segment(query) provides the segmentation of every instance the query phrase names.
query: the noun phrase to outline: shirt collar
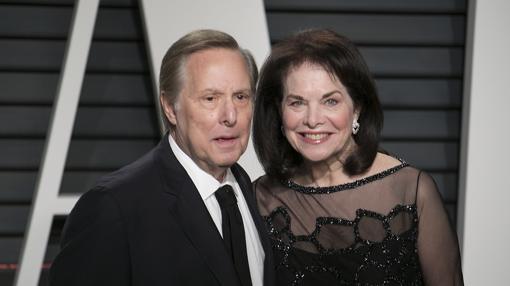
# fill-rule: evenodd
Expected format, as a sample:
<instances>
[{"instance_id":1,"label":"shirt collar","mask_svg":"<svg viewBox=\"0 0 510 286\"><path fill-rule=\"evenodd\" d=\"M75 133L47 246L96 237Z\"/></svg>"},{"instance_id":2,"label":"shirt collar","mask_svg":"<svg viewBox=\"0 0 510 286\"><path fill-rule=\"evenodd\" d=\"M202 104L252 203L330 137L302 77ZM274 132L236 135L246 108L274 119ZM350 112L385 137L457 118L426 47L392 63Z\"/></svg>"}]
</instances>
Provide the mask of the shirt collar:
<instances>
[{"instance_id":1,"label":"shirt collar","mask_svg":"<svg viewBox=\"0 0 510 286\"><path fill-rule=\"evenodd\" d=\"M234 186L236 182L235 178L232 173L230 169L227 169L226 175L224 179L221 183L216 180L213 176L206 172L197 165L178 145L173 138L169 133L168 138L170 146L176 158L183 167L191 179L198 191L202 199L205 200L215 193L218 188L224 185L229 185Z\"/></svg>"}]
</instances>

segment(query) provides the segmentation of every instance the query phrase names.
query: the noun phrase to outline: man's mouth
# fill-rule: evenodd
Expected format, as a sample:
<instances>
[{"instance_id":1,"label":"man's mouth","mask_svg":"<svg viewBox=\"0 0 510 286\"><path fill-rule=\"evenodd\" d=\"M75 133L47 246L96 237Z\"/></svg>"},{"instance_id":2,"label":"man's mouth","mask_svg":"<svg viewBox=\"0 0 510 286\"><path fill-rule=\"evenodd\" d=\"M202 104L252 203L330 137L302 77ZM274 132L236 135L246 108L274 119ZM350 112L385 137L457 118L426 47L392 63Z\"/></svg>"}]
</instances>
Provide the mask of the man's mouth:
<instances>
[{"instance_id":1,"label":"man's mouth","mask_svg":"<svg viewBox=\"0 0 510 286\"><path fill-rule=\"evenodd\" d=\"M238 139L238 137L234 136L221 136L223 137L218 137L214 139L214 143L215 142L221 146L227 147L234 144Z\"/></svg>"}]
</instances>

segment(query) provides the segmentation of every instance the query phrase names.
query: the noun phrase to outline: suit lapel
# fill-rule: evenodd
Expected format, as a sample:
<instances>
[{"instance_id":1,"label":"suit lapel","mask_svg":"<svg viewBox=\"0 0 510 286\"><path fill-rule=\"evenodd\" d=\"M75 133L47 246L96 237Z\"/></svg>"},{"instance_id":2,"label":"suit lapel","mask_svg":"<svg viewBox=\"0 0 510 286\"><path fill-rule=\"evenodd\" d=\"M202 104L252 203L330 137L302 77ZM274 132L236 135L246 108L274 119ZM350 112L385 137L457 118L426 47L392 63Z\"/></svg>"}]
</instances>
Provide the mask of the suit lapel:
<instances>
[{"instance_id":1,"label":"suit lapel","mask_svg":"<svg viewBox=\"0 0 510 286\"><path fill-rule=\"evenodd\" d=\"M267 237L267 232L264 224L258 212L253 195L251 182L249 182L247 175L242 176L240 168L238 165L234 165L231 169L242 191L255 224L264 248L265 252L269 250L265 248L269 245L264 245L264 240L263 238Z\"/></svg>"},{"instance_id":2,"label":"suit lapel","mask_svg":"<svg viewBox=\"0 0 510 286\"><path fill-rule=\"evenodd\" d=\"M268 286L270 285L274 285L274 264L272 248L271 244L269 239L268 232L266 225L259 214L253 194L252 185L247 174L243 171L239 165L235 164L231 169L238 183L241 188L259 235L260 240L264 250L265 255L264 266L264 285Z\"/></svg>"},{"instance_id":3,"label":"suit lapel","mask_svg":"<svg viewBox=\"0 0 510 286\"><path fill-rule=\"evenodd\" d=\"M220 285L238 285L238 281L233 264L223 244L223 240L216 227L197 189L184 169L179 163L175 157L169 145L167 136L164 136L157 154L163 166L161 166L161 176L169 206L169 212L180 226L183 232L197 251L199 255L208 266L217 279Z\"/></svg>"}]
</instances>

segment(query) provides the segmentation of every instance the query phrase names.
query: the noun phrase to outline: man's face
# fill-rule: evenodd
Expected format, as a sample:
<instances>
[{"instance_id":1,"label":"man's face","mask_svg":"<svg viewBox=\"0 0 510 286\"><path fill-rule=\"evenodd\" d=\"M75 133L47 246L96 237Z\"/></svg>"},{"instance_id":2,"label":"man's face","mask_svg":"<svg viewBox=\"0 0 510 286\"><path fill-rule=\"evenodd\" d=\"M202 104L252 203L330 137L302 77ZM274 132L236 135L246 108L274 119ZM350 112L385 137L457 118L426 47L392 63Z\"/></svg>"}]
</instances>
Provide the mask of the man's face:
<instances>
[{"instance_id":1,"label":"man's face","mask_svg":"<svg viewBox=\"0 0 510 286\"><path fill-rule=\"evenodd\" d=\"M252 94L247 66L241 54L235 50L219 48L201 51L190 55L184 66L183 86L182 90L173 106L162 100L165 113L168 119L175 127L172 133L173 137L184 152L201 168L218 179L222 178L224 171L235 163L245 150L249 139L252 114Z\"/></svg>"}]
</instances>

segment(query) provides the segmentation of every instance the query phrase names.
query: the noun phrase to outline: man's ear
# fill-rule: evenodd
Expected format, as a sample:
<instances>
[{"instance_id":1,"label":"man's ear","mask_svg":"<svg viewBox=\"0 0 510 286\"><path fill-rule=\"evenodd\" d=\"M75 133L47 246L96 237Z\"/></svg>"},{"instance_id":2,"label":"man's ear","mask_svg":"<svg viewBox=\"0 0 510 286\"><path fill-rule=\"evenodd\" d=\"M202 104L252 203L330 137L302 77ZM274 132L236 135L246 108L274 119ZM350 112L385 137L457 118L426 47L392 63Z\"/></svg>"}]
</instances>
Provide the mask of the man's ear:
<instances>
[{"instance_id":1,"label":"man's ear","mask_svg":"<svg viewBox=\"0 0 510 286\"><path fill-rule=\"evenodd\" d=\"M165 92L163 91L161 91L159 99L160 99L160 103L167 119L171 124L175 126L176 124L176 116L175 112L174 107L171 103L168 102L167 96L165 96Z\"/></svg>"}]
</instances>

